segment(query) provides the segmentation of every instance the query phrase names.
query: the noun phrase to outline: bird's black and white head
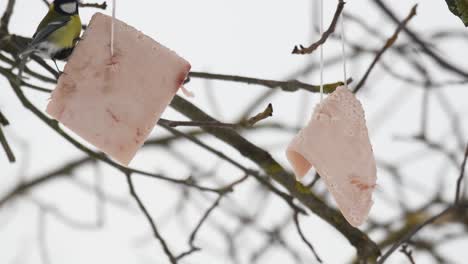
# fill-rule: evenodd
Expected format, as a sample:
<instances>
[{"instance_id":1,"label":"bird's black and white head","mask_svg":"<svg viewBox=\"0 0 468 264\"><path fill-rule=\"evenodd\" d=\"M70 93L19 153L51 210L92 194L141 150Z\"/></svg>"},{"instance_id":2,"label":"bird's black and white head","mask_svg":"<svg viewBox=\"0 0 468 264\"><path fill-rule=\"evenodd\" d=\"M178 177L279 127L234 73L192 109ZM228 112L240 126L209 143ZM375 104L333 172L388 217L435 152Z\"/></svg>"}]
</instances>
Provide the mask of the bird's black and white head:
<instances>
[{"instance_id":1,"label":"bird's black and white head","mask_svg":"<svg viewBox=\"0 0 468 264\"><path fill-rule=\"evenodd\" d=\"M79 7L78 6L78 0L54 0L54 5L55 11L61 14L66 15L74 15L78 14Z\"/></svg>"}]
</instances>

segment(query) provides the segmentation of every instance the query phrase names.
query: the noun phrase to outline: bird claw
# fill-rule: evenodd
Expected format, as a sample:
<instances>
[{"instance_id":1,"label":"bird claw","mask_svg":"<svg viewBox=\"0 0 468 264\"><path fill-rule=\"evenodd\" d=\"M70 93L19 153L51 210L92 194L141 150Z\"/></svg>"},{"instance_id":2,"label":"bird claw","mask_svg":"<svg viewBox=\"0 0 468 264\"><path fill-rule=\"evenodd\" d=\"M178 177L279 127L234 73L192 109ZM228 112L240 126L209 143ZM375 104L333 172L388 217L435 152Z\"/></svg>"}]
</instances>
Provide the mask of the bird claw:
<instances>
[{"instance_id":1,"label":"bird claw","mask_svg":"<svg viewBox=\"0 0 468 264\"><path fill-rule=\"evenodd\" d=\"M62 71L58 71L57 78L56 78L58 82L59 78L63 75L66 75L66 73Z\"/></svg>"}]
</instances>

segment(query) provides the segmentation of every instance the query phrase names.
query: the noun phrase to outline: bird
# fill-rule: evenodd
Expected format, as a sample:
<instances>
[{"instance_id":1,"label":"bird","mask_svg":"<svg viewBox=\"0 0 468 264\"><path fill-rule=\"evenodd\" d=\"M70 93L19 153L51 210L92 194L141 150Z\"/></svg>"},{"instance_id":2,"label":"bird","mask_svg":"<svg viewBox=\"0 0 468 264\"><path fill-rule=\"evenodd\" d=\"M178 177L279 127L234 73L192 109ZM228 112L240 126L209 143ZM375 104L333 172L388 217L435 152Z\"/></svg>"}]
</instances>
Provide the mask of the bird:
<instances>
[{"instance_id":1,"label":"bird","mask_svg":"<svg viewBox=\"0 0 468 264\"><path fill-rule=\"evenodd\" d=\"M79 14L79 5L78 0L54 0L52 4L50 4L49 10L38 26L33 36L31 41L24 51L21 52L19 56L22 60L22 66L24 69L24 65L29 57L34 54L46 59L52 59L59 73L62 73L58 68L56 61L59 60L66 60L71 54L80 37L82 26Z\"/></svg>"}]
</instances>

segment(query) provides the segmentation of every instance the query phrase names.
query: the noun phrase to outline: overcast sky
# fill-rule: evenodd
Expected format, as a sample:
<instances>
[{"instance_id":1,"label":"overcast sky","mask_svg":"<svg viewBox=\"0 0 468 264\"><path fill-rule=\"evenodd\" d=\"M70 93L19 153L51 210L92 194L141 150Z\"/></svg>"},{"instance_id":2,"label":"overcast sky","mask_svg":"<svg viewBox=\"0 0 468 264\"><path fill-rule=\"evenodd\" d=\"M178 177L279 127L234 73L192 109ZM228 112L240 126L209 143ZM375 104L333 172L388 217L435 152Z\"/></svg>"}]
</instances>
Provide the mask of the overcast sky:
<instances>
[{"instance_id":1,"label":"overcast sky","mask_svg":"<svg viewBox=\"0 0 468 264\"><path fill-rule=\"evenodd\" d=\"M294 45L309 43L317 37L313 32L312 1L302 0L289 1L271 0L203 0L199 1L177 0L166 1L118 0L117 17L174 50L190 62L193 70L283 80L317 57L313 56L294 56L290 54ZM166 263L166 258L148 234L147 224L141 215L131 215L118 209L108 209L107 226L102 230L85 232L69 228L51 219L47 242L53 263L79 264L84 263L151 263ZM10 189L21 178L32 178L84 155L48 128L32 114L23 108L4 79L0 78L0 108L13 123L5 130L19 161L12 165L0 154L0 194ZM394 161L412 157L423 147L395 142L393 136L415 134L418 130L422 89L408 87L388 76L379 67L371 77L364 91L359 96L365 109L376 159ZM0 211L0 263L11 263L21 253L31 254L18 263L40 263L37 242L37 209L33 204L25 202ZM226 122L233 121L239 117L240 109L249 103L253 96L264 91L261 87L222 82L208 83L194 79L187 87L197 95L191 101L207 112ZM50 202L77 219L93 220L94 198L65 182L58 181L32 194L43 200ZM312 215L304 221L304 228L326 263L342 263L354 254L354 250L343 237L316 216ZM303 125L311 113L320 96L303 93L280 93L271 100L275 108L274 120L284 121L291 125ZM449 13L443 0L424 0L419 3L418 15L410 24L423 35L428 31L446 28L463 29L461 22ZM162 218L174 204L178 195L174 186L151 180L137 179L137 186L155 219ZM160 149L141 150L131 166L156 171L177 178L186 177L192 170ZM18 0L11 24L11 32L30 37L47 10L41 0ZM404 167L404 173L410 177L406 180L430 191L438 188L431 175L447 162L436 156ZM272 155L290 170L283 151L293 134L271 132L248 135L249 139L260 146L270 148ZM390 36L396 26L382 20L383 13L375 13L375 7L368 1L349 0L346 6L347 11L360 16L370 23L378 26L383 34ZM104 166L97 172L90 167L80 171L78 176L87 182L92 182L94 173L103 173L106 190L121 197L127 197L127 188L124 177L116 171ZM179 251L186 249L187 233L194 224L193 220L186 229L180 228L177 218L163 223L162 231L172 247ZM464 68L468 69L468 55L465 42L449 42L440 46L442 54ZM455 86L444 93L460 114L466 113L468 91L465 86ZM190 144L179 144L175 147L186 154L193 160L203 160L208 169L215 163L215 157L201 149ZM434 114L430 122L430 136L438 140L448 134L448 121L442 114ZM267 218L259 220L267 227L282 219L277 212L284 212L285 205L275 197L268 203ZM468 238L444 249L444 254L456 256L457 260L467 260L468 251ZM378 48L384 43L362 37L366 35L350 26L346 33L349 40L365 42L369 47ZM395 212L377 196L371 215L383 220ZM208 250L200 254L194 254L187 263L225 263ZM370 56L350 65L348 75L358 80L371 60ZM387 1L400 17L406 16L415 1ZM247 165L252 165L237 153L216 140L205 138L207 142ZM282 252L273 251L260 263L288 263L289 257ZM342 79L341 65L327 69L325 73L325 82L334 82ZM27 95L41 109L45 109L49 96L28 91ZM208 228L199 241L201 246L223 240ZM415 191L406 193L409 205L416 206L428 198ZM325 57L340 55L340 43L332 41L325 46ZM445 170L447 177L447 188L453 190L457 168L450 167ZM335 1L325 1L326 26L331 19L336 6ZM228 166L223 166L222 171L228 181L241 176L239 172ZM379 170L379 189L393 188L385 173ZM209 102L207 89L212 90L221 110L218 114ZM318 83L318 72L314 71L301 77L303 81ZM241 189L233 196L242 201L249 201L248 190ZM82 22L88 22L95 9L81 9ZM182 119L169 108L162 116L172 119ZM402 254L395 254L388 263L404 263ZM390 54L384 58L388 63L405 66ZM246 246L253 247L259 243L244 236ZM200 195L200 204L207 208L210 200ZM167 134L160 127L156 127L153 136ZM308 111L297 111L303 102L308 102ZM228 226L233 225L226 217L215 213ZM0 0L0 14L5 9L6 0ZM441 71L435 79L446 79L447 75ZM440 107L435 102L430 109L436 113ZM293 244L300 243L291 229ZM421 256L417 263L427 263L425 257ZM193 210L193 219L198 219L198 211ZM267 104L258 105L259 111Z\"/></svg>"}]
</instances>

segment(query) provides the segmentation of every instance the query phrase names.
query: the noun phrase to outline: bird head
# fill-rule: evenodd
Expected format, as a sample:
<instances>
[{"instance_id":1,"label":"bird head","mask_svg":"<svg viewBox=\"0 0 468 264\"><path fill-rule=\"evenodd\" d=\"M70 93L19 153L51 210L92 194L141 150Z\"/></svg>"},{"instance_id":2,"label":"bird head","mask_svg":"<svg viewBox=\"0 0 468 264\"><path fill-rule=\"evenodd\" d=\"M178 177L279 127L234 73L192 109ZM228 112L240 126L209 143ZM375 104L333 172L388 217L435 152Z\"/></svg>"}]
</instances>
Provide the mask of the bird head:
<instances>
[{"instance_id":1,"label":"bird head","mask_svg":"<svg viewBox=\"0 0 468 264\"><path fill-rule=\"evenodd\" d=\"M78 0L54 0L54 7L55 11L61 14L68 15L74 15L78 14Z\"/></svg>"}]
</instances>

